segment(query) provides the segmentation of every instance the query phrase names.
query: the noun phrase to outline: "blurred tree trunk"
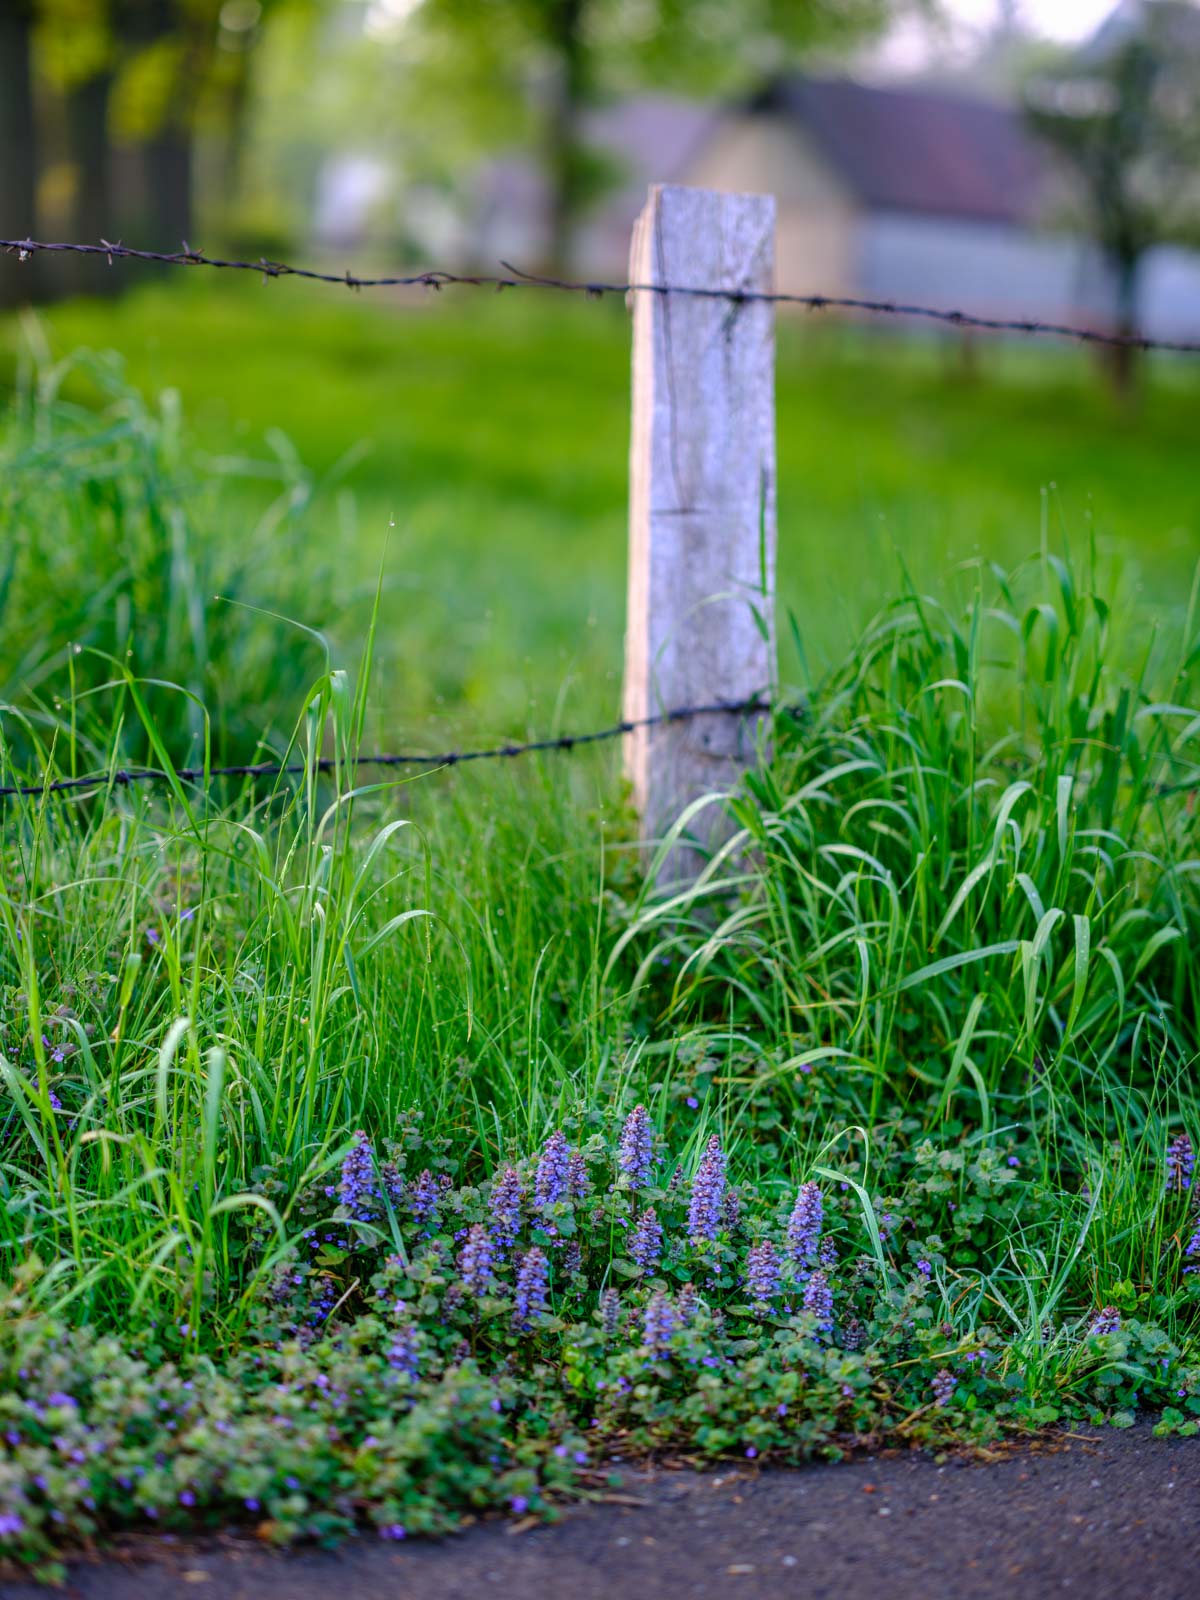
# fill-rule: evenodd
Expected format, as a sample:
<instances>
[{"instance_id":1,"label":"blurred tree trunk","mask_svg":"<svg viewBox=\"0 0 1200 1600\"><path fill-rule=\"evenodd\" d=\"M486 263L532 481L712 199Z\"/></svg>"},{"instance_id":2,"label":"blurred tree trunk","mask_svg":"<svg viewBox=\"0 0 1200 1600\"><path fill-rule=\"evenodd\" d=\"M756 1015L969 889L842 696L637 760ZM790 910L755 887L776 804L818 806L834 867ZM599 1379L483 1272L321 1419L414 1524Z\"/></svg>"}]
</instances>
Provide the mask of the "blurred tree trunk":
<instances>
[{"instance_id":1,"label":"blurred tree trunk","mask_svg":"<svg viewBox=\"0 0 1200 1600\"><path fill-rule=\"evenodd\" d=\"M1122 339L1134 339L1139 331L1138 296L1141 260L1140 254L1115 260L1114 264L1115 286L1115 331ZM1115 392L1121 403L1130 404L1135 397L1140 353L1133 344L1110 346L1110 371Z\"/></svg>"},{"instance_id":2,"label":"blurred tree trunk","mask_svg":"<svg viewBox=\"0 0 1200 1600\"><path fill-rule=\"evenodd\" d=\"M250 124L251 93L253 82L250 51L244 48L238 55L231 72L226 109L226 119L217 167L219 178L219 192L222 196L226 215L236 213L241 194L245 156Z\"/></svg>"},{"instance_id":3,"label":"blurred tree trunk","mask_svg":"<svg viewBox=\"0 0 1200 1600\"><path fill-rule=\"evenodd\" d=\"M199 25L190 8L176 0L123 0L117 12L122 42L137 52L176 42L181 46L167 95L161 121L138 146L144 189L142 209L146 248L165 251L178 251L184 239L191 239L194 211L193 120L196 74L195 28Z\"/></svg>"},{"instance_id":4,"label":"blurred tree trunk","mask_svg":"<svg viewBox=\"0 0 1200 1600\"><path fill-rule=\"evenodd\" d=\"M547 267L553 274L569 271L572 237L580 208L582 175L580 121L587 88L587 59L583 23L586 0L556 0L551 16L551 30L559 65L547 122L545 161L549 184Z\"/></svg>"},{"instance_id":5,"label":"blurred tree trunk","mask_svg":"<svg viewBox=\"0 0 1200 1600\"><path fill-rule=\"evenodd\" d=\"M78 174L71 209L71 234L77 241L91 243L119 238L121 230L113 205L112 150L109 129L109 104L113 75L106 70L74 86L66 97L66 120L71 160ZM79 293L114 294L120 291L121 279L94 258L79 258L73 285Z\"/></svg>"},{"instance_id":6,"label":"blurred tree trunk","mask_svg":"<svg viewBox=\"0 0 1200 1600\"><path fill-rule=\"evenodd\" d=\"M32 0L0 0L0 236L10 238L36 237L36 195L37 177L31 65ZM32 299L38 276L38 260L20 263L14 257L0 260L0 304L12 306Z\"/></svg>"},{"instance_id":7,"label":"blurred tree trunk","mask_svg":"<svg viewBox=\"0 0 1200 1600\"><path fill-rule=\"evenodd\" d=\"M192 241L194 213L193 140L190 128L178 125L173 118L146 142L141 153L146 180L148 206L149 248L166 251L178 251L185 240Z\"/></svg>"}]
</instances>

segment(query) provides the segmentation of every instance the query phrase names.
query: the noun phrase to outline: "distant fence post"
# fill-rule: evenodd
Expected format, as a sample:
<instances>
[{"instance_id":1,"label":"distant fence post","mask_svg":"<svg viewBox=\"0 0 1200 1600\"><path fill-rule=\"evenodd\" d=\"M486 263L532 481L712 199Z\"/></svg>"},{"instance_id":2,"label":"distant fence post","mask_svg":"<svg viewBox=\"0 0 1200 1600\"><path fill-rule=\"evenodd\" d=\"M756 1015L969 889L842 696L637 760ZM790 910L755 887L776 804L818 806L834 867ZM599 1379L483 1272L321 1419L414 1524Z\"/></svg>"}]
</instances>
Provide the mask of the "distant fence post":
<instances>
[{"instance_id":1,"label":"distant fence post","mask_svg":"<svg viewBox=\"0 0 1200 1600\"><path fill-rule=\"evenodd\" d=\"M628 594L623 714L631 722L690 705L744 702L767 692L773 682L776 491L774 383L774 306L764 302L633 289L633 373ZM674 186L652 186L632 236L630 283L671 285L767 293L773 289L775 204L771 196L731 194ZM647 840L659 840L693 799L730 785L754 750L757 719L717 713L627 734L624 757ZM724 821L717 806L700 811L689 830L707 846L718 842ZM670 881L695 871L695 852L677 849L663 870Z\"/></svg>"}]
</instances>

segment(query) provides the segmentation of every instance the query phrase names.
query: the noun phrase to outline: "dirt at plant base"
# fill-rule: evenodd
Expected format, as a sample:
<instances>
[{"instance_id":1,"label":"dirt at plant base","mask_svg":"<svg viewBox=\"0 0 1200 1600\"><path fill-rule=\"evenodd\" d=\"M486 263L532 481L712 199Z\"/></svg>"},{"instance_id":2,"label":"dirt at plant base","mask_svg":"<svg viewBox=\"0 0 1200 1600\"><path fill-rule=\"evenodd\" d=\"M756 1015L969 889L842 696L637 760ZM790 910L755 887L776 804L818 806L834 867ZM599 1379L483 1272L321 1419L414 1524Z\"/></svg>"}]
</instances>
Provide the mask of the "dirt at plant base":
<instances>
[{"instance_id":1,"label":"dirt at plant base","mask_svg":"<svg viewBox=\"0 0 1200 1600\"><path fill-rule=\"evenodd\" d=\"M1038 1600L1044 1596L1078 1595L1101 1600L1200 1600L1200 1439L1157 1439L1141 1425L1128 1431L1090 1430L989 1463L896 1455L797 1470L627 1471L619 1499L577 1508L556 1526L527 1527L487 1520L453 1540L393 1546L362 1538L335 1553L272 1554L246 1538L138 1544L119 1559L73 1566L71 1593L89 1600L179 1600L184 1593L230 1600L533 1600L703 1600L765 1595L777 1600ZM0 1585L5 1600L43 1600L47 1591L23 1583Z\"/></svg>"}]
</instances>

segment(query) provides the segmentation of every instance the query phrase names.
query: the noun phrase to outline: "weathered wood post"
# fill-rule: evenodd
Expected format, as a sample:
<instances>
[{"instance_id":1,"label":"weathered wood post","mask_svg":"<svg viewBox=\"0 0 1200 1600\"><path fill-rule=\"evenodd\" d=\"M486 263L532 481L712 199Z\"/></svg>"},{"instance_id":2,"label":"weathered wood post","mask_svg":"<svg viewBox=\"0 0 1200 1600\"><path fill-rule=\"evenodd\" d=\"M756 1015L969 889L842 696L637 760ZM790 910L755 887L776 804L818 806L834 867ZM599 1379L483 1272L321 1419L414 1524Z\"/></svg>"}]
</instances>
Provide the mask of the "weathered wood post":
<instances>
[{"instance_id":1,"label":"weathered wood post","mask_svg":"<svg viewBox=\"0 0 1200 1600\"><path fill-rule=\"evenodd\" d=\"M773 681L776 490L774 387L774 306L768 302L665 292L637 285L670 285L763 293L773 289L775 204L771 196L730 194L673 186L652 186L632 241L633 374L629 554L624 713L631 722L691 705L743 702L767 693ZM754 750L759 719L719 713L636 731L626 737L625 758L647 841L661 838L691 801L731 785ZM706 846L718 843L725 821L720 807L699 810L687 830ZM696 852L677 848L663 865L662 875L675 882L696 871Z\"/></svg>"}]
</instances>

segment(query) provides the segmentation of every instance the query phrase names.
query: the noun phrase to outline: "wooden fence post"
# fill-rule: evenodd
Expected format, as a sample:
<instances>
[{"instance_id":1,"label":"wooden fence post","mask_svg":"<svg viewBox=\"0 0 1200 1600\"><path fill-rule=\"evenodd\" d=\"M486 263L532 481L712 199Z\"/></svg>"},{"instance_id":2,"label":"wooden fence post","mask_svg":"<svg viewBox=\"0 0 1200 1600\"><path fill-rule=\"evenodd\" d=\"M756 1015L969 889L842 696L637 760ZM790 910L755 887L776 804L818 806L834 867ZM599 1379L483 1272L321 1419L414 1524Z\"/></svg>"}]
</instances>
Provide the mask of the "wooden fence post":
<instances>
[{"instance_id":1,"label":"wooden fence post","mask_svg":"<svg viewBox=\"0 0 1200 1600\"><path fill-rule=\"evenodd\" d=\"M628 594L624 694L624 717L632 721L691 705L742 702L766 694L773 682L776 509L773 304L633 289L633 373ZM676 186L652 186L633 236L629 282L762 292L773 289L775 202L771 196L728 194ZM758 719L718 713L633 732L625 738L625 760L647 841L661 838L692 800L730 786L755 748ZM718 842L726 824L720 807L699 811L687 830L708 847ZM696 852L677 848L663 865L663 876L675 882L696 870Z\"/></svg>"}]
</instances>

